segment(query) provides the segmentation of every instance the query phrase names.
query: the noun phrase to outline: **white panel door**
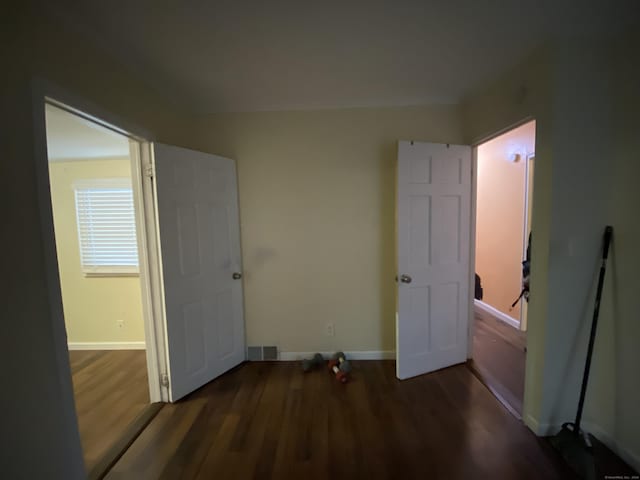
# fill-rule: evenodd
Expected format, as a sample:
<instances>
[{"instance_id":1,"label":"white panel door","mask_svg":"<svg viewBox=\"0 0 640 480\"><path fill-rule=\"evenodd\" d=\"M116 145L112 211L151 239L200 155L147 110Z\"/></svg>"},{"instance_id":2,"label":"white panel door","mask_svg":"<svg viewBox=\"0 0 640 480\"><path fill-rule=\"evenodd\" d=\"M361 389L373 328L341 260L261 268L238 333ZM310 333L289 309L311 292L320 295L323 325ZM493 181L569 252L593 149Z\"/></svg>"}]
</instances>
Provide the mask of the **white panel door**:
<instances>
[{"instance_id":1,"label":"white panel door","mask_svg":"<svg viewBox=\"0 0 640 480\"><path fill-rule=\"evenodd\" d=\"M235 163L229 159L176 147L155 143L154 150L156 188L166 319L170 400L175 401L244 361L245 351L239 220Z\"/></svg>"},{"instance_id":2,"label":"white panel door","mask_svg":"<svg viewBox=\"0 0 640 480\"><path fill-rule=\"evenodd\" d=\"M471 170L471 147L465 146L401 141L398 148L397 208L398 264L397 327L397 378L405 379L466 361L467 355L470 296L469 282Z\"/></svg>"}]
</instances>

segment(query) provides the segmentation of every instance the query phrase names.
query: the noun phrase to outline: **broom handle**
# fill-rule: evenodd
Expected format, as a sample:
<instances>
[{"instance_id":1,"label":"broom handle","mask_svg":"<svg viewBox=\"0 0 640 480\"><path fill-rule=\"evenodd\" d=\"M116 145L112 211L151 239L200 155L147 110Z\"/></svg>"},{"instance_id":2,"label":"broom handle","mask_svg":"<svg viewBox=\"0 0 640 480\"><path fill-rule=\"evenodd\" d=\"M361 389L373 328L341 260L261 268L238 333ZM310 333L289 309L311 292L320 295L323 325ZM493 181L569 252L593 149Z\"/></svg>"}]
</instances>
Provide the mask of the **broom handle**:
<instances>
[{"instance_id":1,"label":"broom handle","mask_svg":"<svg viewBox=\"0 0 640 480\"><path fill-rule=\"evenodd\" d=\"M597 326L601 298L605 274L609 248L613 230L610 225L605 228L602 261L600 269L596 295L594 311L589 340L588 348L579 401L574 430L578 435L580 432L580 425L588 381Z\"/></svg>"}]
</instances>

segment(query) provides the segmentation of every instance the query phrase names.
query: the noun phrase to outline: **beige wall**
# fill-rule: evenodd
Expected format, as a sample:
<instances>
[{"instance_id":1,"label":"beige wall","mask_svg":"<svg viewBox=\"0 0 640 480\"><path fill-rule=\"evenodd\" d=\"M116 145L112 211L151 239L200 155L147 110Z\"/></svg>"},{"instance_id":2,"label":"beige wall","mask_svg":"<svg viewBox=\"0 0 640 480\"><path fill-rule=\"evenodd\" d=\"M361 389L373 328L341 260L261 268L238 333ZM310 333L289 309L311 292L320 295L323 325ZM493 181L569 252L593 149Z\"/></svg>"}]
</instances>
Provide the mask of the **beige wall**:
<instances>
[{"instance_id":1,"label":"beige wall","mask_svg":"<svg viewBox=\"0 0 640 480\"><path fill-rule=\"evenodd\" d=\"M640 469L640 414L637 409L640 404L640 376L637 372L637 367L640 363L640 324L638 312L638 294L640 290L640 224L638 220L640 165L638 154L640 150L640 94L638 90L640 83L640 62L628 62L640 49L640 32L620 39L615 46L614 62L617 68L614 79L616 87L614 98L613 175L614 187L610 208L611 214L610 221L614 227L613 249L608 272L611 307L611 317L605 317L603 341L599 342L595 355L599 355L604 361L597 367L596 374L599 379L605 379L612 383L596 385L593 390L598 398L588 413L594 417L601 408L606 408L608 416L613 419L611 428L612 436L636 456L635 468Z\"/></svg>"},{"instance_id":2,"label":"beige wall","mask_svg":"<svg viewBox=\"0 0 640 480\"><path fill-rule=\"evenodd\" d=\"M57 254L66 329L69 343L102 342L145 342L142 311L140 283L139 276L86 277L81 268L73 183L80 179L131 178L130 163L128 158L121 159L102 159L59 161L50 162L49 166L53 214L56 239ZM118 326L118 321L123 321L122 326Z\"/></svg>"},{"instance_id":3,"label":"beige wall","mask_svg":"<svg viewBox=\"0 0 640 480\"><path fill-rule=\"evenodd\" d=\"M462 136L456 108L443 106L430 108L355 109L295 112L221 114L200 119L200 148L236 159L238 166L244 271L247 340L249 345L277 345L283 351L350 350L393 350L395 346L395 297L394 179L397 139L460 143ZM335 337L325 336L326 323L335 323Z\"/></svg>"},{"instance_id":4,"label":"beige wall","mask_svg":"<svg viewBox=\"0 0 640 480\"><path fill-rule=\"evenodd\" d=\"M512 304L522 290L522 269L526 194L526 170L527 154L533 153L535 146L535 122L530 122L478 146L477 158L476 249L476 272L481 276L484 296L483 301L519 322L520 316L520 302L510 311ZM519 153L519 159L516 163L509 161L508 156L513 153Z\"/></svg>"}]
</instances>

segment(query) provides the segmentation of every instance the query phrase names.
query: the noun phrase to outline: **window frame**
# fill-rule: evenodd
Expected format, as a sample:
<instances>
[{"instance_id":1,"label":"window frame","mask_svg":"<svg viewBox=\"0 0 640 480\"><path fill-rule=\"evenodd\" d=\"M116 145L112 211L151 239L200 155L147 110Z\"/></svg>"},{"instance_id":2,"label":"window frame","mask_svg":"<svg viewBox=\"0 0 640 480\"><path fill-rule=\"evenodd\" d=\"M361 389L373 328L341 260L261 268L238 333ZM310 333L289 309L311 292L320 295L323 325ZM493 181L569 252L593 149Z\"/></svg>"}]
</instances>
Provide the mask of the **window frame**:
<instances>
[{"instance_id":1,"label":"window frame","mask_svg":"<svg viewBox=\"0 0 640 480\"><path fill-rule=\"evenodd\" d=\"M138 277L140 274L140 264L138 239L136 230L137 226L135 222L135 201L131 178L127 177L119 177L115 178L107 178L81 179L74 181L72 185L74 198L75 218L76 222L80 270L85 277ZM131 190L132 200L132 207L134 214L133 233L135 240L136 247L137 265L85 265L83 258L83 239L81 223L78 206L78 190L96 189L125 188Z\"/></svg>"}]
</instances>

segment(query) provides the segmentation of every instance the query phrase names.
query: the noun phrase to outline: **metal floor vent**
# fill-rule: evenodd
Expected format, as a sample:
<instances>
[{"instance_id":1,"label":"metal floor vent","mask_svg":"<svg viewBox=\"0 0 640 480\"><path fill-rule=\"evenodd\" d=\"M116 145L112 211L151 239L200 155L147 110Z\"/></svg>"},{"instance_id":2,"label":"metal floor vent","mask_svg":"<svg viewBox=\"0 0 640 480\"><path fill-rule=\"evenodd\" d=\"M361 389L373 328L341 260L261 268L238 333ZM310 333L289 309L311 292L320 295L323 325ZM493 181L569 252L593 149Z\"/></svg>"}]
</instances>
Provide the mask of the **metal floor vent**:
<instances>
[{"instance_id":1,"label":"metal floor vent","mask_svg":"<svg viewBox=\"0 0 640 480\"><path fill-rule=\"evenodd\" d=\"M262 347L263 355L263 360L278 360L278 354L277 347L275 346L264 346Z\"/></svg>"},{"instance_id":2,"label":"metal floor vent","mask_svg":"<svg viewBox=\"0 0 640 480\"><path fill-rule=\"evenodd\" d=\"M247 349L247 357L248 361L265 361L278 360L278 350L276 346L249 346Z\"/></svg>"}]
</instances>

